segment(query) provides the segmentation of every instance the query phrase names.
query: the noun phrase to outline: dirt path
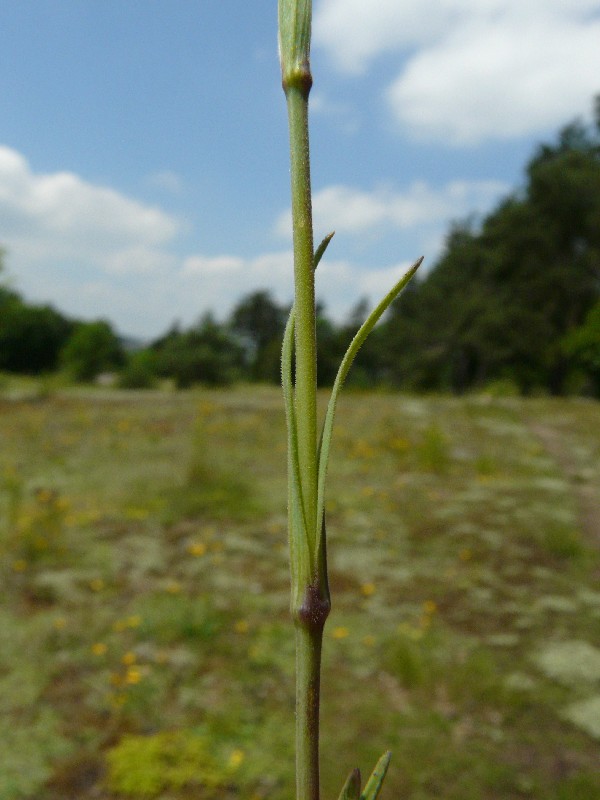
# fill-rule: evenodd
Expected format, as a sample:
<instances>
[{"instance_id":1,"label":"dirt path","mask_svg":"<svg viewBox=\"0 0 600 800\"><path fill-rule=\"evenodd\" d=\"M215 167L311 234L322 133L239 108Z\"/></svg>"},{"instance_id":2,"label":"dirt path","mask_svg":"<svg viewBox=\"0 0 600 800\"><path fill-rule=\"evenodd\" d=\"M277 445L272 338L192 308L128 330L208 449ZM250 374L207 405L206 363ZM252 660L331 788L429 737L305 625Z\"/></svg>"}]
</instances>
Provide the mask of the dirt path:
<instances>
[{"instance_id":1,"label":"dirt path","mask_svg":"<svg viewBox=\"0 0 600 800\"><path fill-rule=\"evenodd\" d=\"M574 443L566 431L550 424L547 419L542 422L538 421L529 421L528 427L539 440L547 452L556 462L563 471L570 483L574 494L578 498L580 527L587 541L596 548L600 550L600 482L596 481L590 473L595 471L586 469L586 464L574 453Z\"/></svg>"}]
</instances>

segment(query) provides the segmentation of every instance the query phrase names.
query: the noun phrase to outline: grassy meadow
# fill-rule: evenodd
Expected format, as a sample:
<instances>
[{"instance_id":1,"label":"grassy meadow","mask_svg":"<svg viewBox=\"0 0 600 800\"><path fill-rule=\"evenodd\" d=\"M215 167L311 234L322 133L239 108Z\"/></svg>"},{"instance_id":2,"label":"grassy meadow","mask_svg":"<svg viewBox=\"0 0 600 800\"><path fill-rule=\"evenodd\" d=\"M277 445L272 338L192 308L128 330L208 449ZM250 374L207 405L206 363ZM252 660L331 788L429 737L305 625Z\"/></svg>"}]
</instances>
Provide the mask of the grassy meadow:
<instances>
[{"instance_id":1,"label":"grassy meadow","mask_svg":"<svg viewBox=\"0 0 600 800\"><path fill-rule=\"evenodd\" d=\"M252 387L224 391L146 392L65 389L11 395L6 385L0 399L0 798L39 800L201 799L288 800L293 794L293 634L289 619L286 523L286 466L283 406L278 389ZM382 797L392 800L598 800L600 796L600 403L573 399L449 398L347 393L340 402L331 461L328 506L329 557L333 607L325 635L322 736L324 797L335 800L349 769L359 764L366 772L387 747L394 755Z\"/></svg>"}]
</instances>

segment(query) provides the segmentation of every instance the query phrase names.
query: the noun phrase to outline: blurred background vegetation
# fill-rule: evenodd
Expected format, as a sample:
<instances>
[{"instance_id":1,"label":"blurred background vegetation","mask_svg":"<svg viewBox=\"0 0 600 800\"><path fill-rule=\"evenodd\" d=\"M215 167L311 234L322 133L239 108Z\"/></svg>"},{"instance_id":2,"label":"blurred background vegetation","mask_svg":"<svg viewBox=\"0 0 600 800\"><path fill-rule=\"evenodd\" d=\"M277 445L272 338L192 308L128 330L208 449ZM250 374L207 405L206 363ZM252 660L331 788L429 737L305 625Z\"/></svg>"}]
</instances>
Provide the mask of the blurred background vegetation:
<instances>
[{"instance_id":1,"label":"blurred background vegetation","mask_svg":"<svg viewBox=\"0 0 600 800\"><path fill-rule=\"evenodd\" d=\"M294 647L290 615L286 523L285 424L279 388L247 385L238 388L135 392L73 387L44 396L0 397L0 799L20 800L290 800L294 783ZM323 678L323 798L336 798L343 777L357 764L367 770L386 747L394 751L384 797L411 800L599 800L600 682L600 403L579 398L417 397L396 392L346 393L339 403L327 506L332 613L326 629Z\"/></svg>"},{"instance_id":2,"label":"blurred background vegetation","mask_svg":"<svg viewBox=\"0 0 600 800\"><path fill-rule=\"evenodd\" d=\"M488 386L503 394L550 393L600 397L600 114L598 99L594 127L574 122L561 129L554 142L540 145L526 166L524 185L507 197L483 220L466 219L451 226L441 257L421 279L413 280L359 354L349 380L356 386L382 386L407 390L463 392ZM167 377L180 389L198 383L210 386L228 385L239 380L278 383L280 346L288 308L278 305L266 289L241 298L227 320L218 321L209 313L187 330L175 323L165 334L149 344L122 340L107 321L83 322L67 318L52 307L29 305L5 282L0 288L0 372L36 374L60 371L78 381L90 381L107 372L117 373L121 387L148 388ZM330 385L347 344L368 313L368 301L362 298L344 323L334 324L321 304L318 310L319 359L318 374L320 385Z\"/></svg>"}]
</instances>

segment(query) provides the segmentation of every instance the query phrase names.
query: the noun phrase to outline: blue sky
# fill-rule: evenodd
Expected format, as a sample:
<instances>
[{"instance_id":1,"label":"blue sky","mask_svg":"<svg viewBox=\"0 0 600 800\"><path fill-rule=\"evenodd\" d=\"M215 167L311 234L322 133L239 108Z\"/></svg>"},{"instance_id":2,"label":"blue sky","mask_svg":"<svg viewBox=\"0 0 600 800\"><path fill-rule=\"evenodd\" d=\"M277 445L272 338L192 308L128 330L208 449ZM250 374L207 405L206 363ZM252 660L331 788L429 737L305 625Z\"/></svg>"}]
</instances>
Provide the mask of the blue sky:
<instances>
[{"instance_id":1,"label":"blue sky","mask_svg":"<svg viewBox=\"0 0 600 800\"><path fill-rule=\"evenodd\" d=\"M266 287L280 303L291 300L292 271L289 208L287 123L277 55L276 2L216 0L6 0L0 6L0 239L11 284L31 301L51 303L65 312L83 318L107 318L124 334L153 338L176 320L187 326L210 308L222 319L245 293ZM361 296L377 301L410 262L423 253L430 267L439 256L450 221L486 212L523 181L523 166L537 145L574 117L587 117L600 86L600 0L314 0L311 115L315 235L337 232L319 272L317 293L335 318L341 319Z\"/></svg>"}]
</instances>

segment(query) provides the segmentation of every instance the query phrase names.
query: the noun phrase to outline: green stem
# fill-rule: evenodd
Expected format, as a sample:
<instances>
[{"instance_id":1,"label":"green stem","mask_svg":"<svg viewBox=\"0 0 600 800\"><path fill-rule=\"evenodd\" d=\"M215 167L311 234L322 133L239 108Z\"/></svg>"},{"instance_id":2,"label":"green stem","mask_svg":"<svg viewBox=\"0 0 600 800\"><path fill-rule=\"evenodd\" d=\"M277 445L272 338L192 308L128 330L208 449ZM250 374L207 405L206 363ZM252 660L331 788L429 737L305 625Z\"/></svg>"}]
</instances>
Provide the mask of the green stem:
<instances>
[{"instance_id":1,"label":"green stem","mask_svg":"<svg viewBox=\"0 0 600 800\"><path fill-rule=\"evenodd\" d=\"M311 560L315 564L317 530L317 478L318 472L317 453L316 366L316 337L312 218L308 122L308 97L311 83L310 74L303 74L294 81L289 80L284 87L287 101L290 138L291 182L294 257L295 313L295 390L299 469Z\"/></svg>"},{"instance_id":2,"label":"green stem","mask_svg":"<svg viewBox=\"0 0 600 800\"><path fill-rule=\"evenodd\" d=\"M297 587L292 596L296 639L296 800L319 800L319 719L321 652L324 626L330 607L327 583L325 558L317 551L319 532L317 521L318 478L316 348L316 325L314 271L315 256L313 242L308 117L308 99L312 81L307 61L302 61L297 67L284 71L284 88L287 102L290 139L291 181L294 258L294 286L295 380L293 399L295 413L291 422L295 427L299 489L296 496L303 505L303 529L308 550L309 574L298 575L301 564L292 562L293 584Z\"/></svg>"},{"instance_id":3,"label":"green stem","mask_svg":"<svg viewBox=\"0 0 600 800\"><path fill-rule=\"evenodd\" d=\"M352 342L338 372L325 422L321 444L317 446L317 363L314 271L333 234L325 238L315 254L313 244L308 115L308 102L312 81L309 62L312 12L312 0L278 0L279 46L283 86L287 101L290 143L294 268L294 300L282 345L282 381L288 432L288 488L291 578L291 608L296 634L296 800L319 800L319 717L321 656L324 626L330 609L327 569L324 503L324 486L336 399L354 357L371 329L417 268L419 261L373 311ZM364 793L360 795L360 773L354 770L344 787L340 800L376 800L389 762L387 753L378 763ZM292 375L292 364L295 355L295 381Z\"/></svg>"},{"instance_id":4,"label":"green stem","mask_svg":"<svg viewBox=\"0 0 600 800\"><path fill-rule=\"evenodd\" d=\"M330 609L328 598L323 599L318 588L310 586L307 590L303 604L295 620L296 642L296 800L319 800L320 793L319 782L319 720L321 656L324 625Z\"/></svg>"}]
</instances>

